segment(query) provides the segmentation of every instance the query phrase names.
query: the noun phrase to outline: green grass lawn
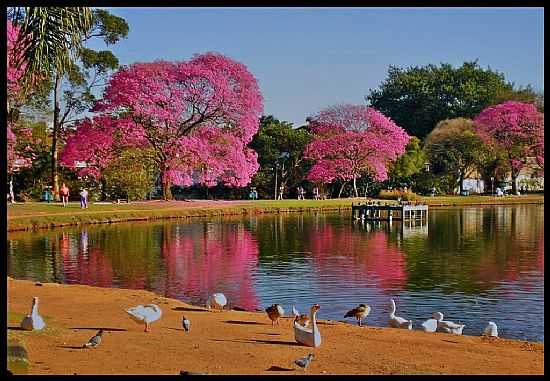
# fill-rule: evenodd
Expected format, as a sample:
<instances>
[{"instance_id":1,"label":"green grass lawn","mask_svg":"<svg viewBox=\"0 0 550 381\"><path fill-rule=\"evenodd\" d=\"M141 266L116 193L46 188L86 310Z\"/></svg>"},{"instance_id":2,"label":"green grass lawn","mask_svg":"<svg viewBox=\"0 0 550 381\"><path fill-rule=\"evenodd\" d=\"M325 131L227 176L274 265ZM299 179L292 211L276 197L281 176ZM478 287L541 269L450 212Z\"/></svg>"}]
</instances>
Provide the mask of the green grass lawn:
<instances>
[{"instance_id":1,"label":"green grass lawn","mask_svg":"<svg viewBox=\"0 0 550 381\"><path fill-rule=\"evenodd\" d=\"M270 213L315 210L338 210L351 208L352 203L365 202L364 198L356 199L300 200L261 200L213 201L205 200L183 201L160 201L138 202L127 204L90 204L88 209L81 209L78 202L71 202L68 207L63 208L61 203L30 202L26 203L8 204L7 212L8 216L8 231L71 225L105 223L138 220L151 220L165 218L210 217L225 215L236 215L262 213ZM421 202L434 206L449 206L472 205L530 203L544 203L544 197L541 193L533 195L497 197L487 196L450 196L422 197ZM396 202L383 200L383 202Z\"/></svg>"}]
</instances>

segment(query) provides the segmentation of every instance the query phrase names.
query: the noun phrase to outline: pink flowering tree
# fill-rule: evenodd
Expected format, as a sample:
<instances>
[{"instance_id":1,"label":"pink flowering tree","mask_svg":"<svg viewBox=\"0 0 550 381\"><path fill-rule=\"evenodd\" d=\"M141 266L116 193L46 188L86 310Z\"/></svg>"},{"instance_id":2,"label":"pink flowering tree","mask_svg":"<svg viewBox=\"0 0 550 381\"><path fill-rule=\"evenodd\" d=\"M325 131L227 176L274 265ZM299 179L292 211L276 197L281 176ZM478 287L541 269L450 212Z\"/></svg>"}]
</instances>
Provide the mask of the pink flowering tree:
<instances>
[{"instance_id":1,"label":"pink flowering tree","mask_svg":"<svg viewBox=\"0 0 550 381\"><path fill-rule=\"evenodd\" d=\"M379 182L387 178L388 165L403 153L410 138L404 130L398 126L390 119L371 107L360 105L340 105L326 108L315 116L309 119L311 131L315 134L313 141L306 147L304 156L315 161L307 177L311 181L330 183L336 180L347 181L353 181L354 193L358 196L356 180L367 173Z\"/></svg>"},{"instance_id":2,"label":"pink flowering tree","mask_svg":"<svg viewBox=\"0 0 550 381\"><path fill-rule=\"evenodd\" d=\"M102 118L94 129L103 130L106 135L116 136L112 141L107 139L105 145L133 145L152 149L155 154L155 160L161 174L164 199L171 199L170 184L182 185L201 184L212 186L218 183L234 186L246 186L258 168L256 154L246 147L258 129L263 106L263 101L255 78L244 65L217 53L207 53L193 57L190 61L175 62L157 61L150 63L137 63L121 69L111 77L102 100L95 105L93 111L101 112L104 117L110 116L112 123ZM89 141L93 145L98 141L85 136L91 132L77 127L73 140L67 142L67 149L71 154L63 154L65 166L76 160L88 160L79 153L78 142ZM99 171L102 163L95 166Z\"/></svg>"},{"instance_id":3,"label":"pink flowering tree","mask_svg":"<svg viewBox=\"0 0 550 381\"><path fill-rule=\"evenodd\" d=\"M486 143L503 153L510 167L512 182L512 193L517 194L517 178L521 170L530 159L535 157L543 171L544 159L544 115L537 111L536 105L520 102L511 101L486 108L474 119L477 133Z\"/></svg>"}]
</instances>

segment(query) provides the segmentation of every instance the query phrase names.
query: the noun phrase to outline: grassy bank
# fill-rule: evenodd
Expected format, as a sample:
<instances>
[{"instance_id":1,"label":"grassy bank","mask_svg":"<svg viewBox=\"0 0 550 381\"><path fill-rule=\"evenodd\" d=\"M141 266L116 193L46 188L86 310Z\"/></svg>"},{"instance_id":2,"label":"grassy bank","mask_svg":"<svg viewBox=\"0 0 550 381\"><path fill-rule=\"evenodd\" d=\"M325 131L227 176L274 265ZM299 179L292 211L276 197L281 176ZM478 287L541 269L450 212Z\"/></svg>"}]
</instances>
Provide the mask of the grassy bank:
<instances>
[{"instance_id":1,"label":"grassy bank","mask_svg":"<svg viewBox=\"0 0 550 381\"><path fill-rule=\"evenodd\" d=\"M136 202L128 204L90 204L89 209L80 209L79 204L74 202L64 209L60 203L33 203L8 204L7 212L8 216L8 231L16 231L84 224L111 223L127 221L151 220L171 218L210 217L226 215L239 215L307 211L333 211L350 209L352 203L364 202L364 198L359 199L301 200L218 201L199 200L185 201L154 201ZM452 196L424 197L421 201L432 206L449 206L536 203L544 203L544 195L528 195L524 196L510 196L498 198L487 196ZM381 202L393 202L383 200Z\"/></svg>"}]
</instances>

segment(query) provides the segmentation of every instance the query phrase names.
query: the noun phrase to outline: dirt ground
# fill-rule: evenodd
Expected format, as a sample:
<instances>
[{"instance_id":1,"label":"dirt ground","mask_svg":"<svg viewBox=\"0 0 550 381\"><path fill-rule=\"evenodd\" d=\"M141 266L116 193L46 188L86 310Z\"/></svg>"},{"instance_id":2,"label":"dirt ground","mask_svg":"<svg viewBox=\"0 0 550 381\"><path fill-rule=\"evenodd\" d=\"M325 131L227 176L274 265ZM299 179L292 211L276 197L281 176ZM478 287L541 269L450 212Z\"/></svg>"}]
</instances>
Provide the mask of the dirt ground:
<instances>
[{"instance_id":1,"label":"dirt ground","mask_svg":"<svg viewBox=\"0 0 550 381\"><path fill-rule=\"evenodd\" d=\"M212 312L142 290L110 289L76 285L47 284L37 285L31 281L15 280L7 277L8 338L22 340L27 347L30 363L28 374L179 374L181 370L197 373L220 374L279 374L292 375L317 374L544 374L544 344L524 341L444 334L373 327L360 327L336 321L319 321L319 327L323 342L319 348L309 348L295 344L291 318L284 318L279 326L273 326L265 313L233 311ZM152 332L147 333L124 312L127 307L155 302L163 311L163 317L152 324ZM48 326L41 331L27 332L18 329L20 319L29 311L33 295L40 298L39 311ZM102 345L94 349L81 349L83 345L99 328L105 328ZM316 357L307 369L299 369L293 361L312 352ZM182 314L191 321L191 332L185 332L181 325Z\"/></svg>"}]
</instances>

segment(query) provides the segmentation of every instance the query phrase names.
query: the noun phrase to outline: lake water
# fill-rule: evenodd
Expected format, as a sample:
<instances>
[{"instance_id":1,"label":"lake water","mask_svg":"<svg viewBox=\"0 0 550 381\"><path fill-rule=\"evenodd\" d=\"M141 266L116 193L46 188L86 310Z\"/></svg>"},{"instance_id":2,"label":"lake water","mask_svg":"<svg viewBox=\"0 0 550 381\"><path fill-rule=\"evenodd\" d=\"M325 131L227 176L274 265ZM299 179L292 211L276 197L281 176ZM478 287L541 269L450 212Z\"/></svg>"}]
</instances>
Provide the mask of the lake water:
<instances>
[{"instance_id":1,"label":"lake water","mask_svg":"<svg viewBox=\"0 0 550 381\"><path fill-rule=\"evenodd\" d=\"M366 324L386 327L390 297L396 300L398 316L413 319L416 327L435 311L443 311L446 320L465 323L464 335L479 335L489 321L496 321L501 337L544 341L544 205L431 208L428 220L422 224L396 221L370 223L352 222L349 213L308 213L213 219L173 220L155 223L130 223L9 233L7 247L8 275L18 279L152 290L159 294L187 302L203 304L210 292L225 292L231 305L252 310L279 302L289 314L293 304L303 313L314 303L322 305L317 317L324 319L342 320L345 312L361 302L373 307Z\"/></svg>"}]
</instances>

